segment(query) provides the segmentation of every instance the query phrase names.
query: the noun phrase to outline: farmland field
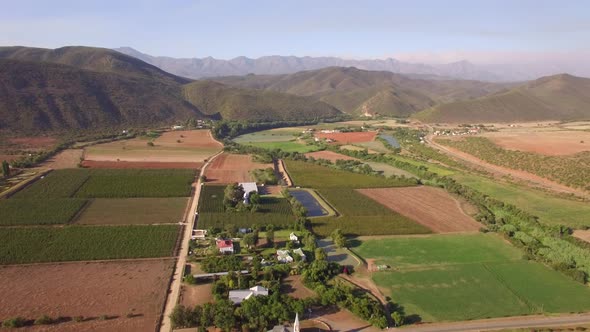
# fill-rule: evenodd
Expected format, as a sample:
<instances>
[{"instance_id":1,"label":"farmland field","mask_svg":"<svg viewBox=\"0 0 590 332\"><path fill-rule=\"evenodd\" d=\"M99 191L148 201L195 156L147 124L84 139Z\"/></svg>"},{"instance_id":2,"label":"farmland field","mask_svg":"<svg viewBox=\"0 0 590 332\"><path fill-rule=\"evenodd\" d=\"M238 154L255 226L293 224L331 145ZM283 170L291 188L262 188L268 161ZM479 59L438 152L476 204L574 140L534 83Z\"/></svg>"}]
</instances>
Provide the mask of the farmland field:
<instances>
[{"instance_id":1,"label":"farmland field","mask_svg":"<svg viewBox=\"0 0 590 332\"><path fill-rule=\"evenodd\" d=\"M357 143L370 142L374 141L377 134L375 130L374 132L349 132L327 133L321 133L319 132L314 134L314 136L319 138L326 139L331 139L341 144L353 144Z\"/></svg>"},{"instance_id":2,"label":"farmland field","mask_svg":"<svg viewBox=\"0 0 590 332\"><path fill-rule=\"evenodd\" d=\"M141 224L149 224L176 223L182 220L186 206L188 198L180 197L172 198L126 198L112 199L106 198L92 199L89 204L75 221L78 224L102 225Z\"/></svg>"},{"instance_id":3,"label":"farmland field","mask_svg":"<svg viewBox=\"0 0 590 332\"><path fill-rule=\"evenodd\" d=\"M356 251L366 259L376 259L378 264L388 264L392 270L374 273L373 278L379 287L397 303L404 307L406 315L418 315L423 322L463 320L552 312L580 312L590 310L590 290L582 284L577 283L565 276L538 263L520 260L520 251L504 242L498 236L491 234L475 234L471 235L443 235L372 240L364 241Z\"/></svg>"},{"instance_id":4,"label":"farmland field","mask_svg":"<svg viewBox=\"0 0 590 332\"><path fill-rule=\"evenodd\" d=\"M45 167L54 169L73 168L77 168L79 164L83 154L83 149L66 149L53 156L46 161L41 164L40 167Z\"/></svg>"},{"instance_id":5,"label":"farmland field","mask_svg":"<svg viewBox=\"0 0 590 332\"><path fill-rule=\"evenodd\" d=\"M241 144L259 143L266 142L286 142L295 139L295 135L302 131L294 128L281 128L279 129L274 129L256 132L242 135L235 138L234 141Z\"/></svg>"},{"instance_id":6,"label":"farmland field","mask_svg":"<svg viewBox=\"0 0 590 332\"><path fill-rule=\"evenodd\" d=\"M261 148L270 150L279 149L285 152L295 152L304 153L316 151L320 149L317 145L307 145L303 142L289 141L286 142L280 141L278 142L261 142L245 143L248 145Z\"/></svg>"},{"instance_id":7,"label":"farmland field","mask_svg":"<svg viewBox=\"0 0 590 332\"><path fill-rule=\"evenodd\" d=\"M172 251L176 241L178 230L178 225L162 225L158 226L72 226L60 227L10 228L3 229L0 233L0 264L13 264L67 261L157 257L167 257L172 255Z\"/></svg>"},{"instance_id":8,"label":"farmland field","mask_svg":"<svg viewBox=\"0 0 590 332\"><path fill-rule=\"evenodd\" d=\"M498 132L485 133L484 136L499 146L505 149L523 151L555 156L566 155L570 155L585 151L590 151L590 132L580 131L566 131L560 130L550 131L546 130L542 131L535 131L528 129L523 130L505 130Z\"/></svg>"},{"instance_id":9,"label":"farmland field","mask_svg":"<svg viewBox=\"0 0 590 332\"><path fill-rule=\"evenodd\" d=\"M561 224L576 228L584 226L590 226L590 220L587 219L590 214L590 205L585 202L556 197L547 193L513 184L503 183L482 177L471 175L457 174L453 176L458 182L473 188L489 196L514 205L538 217L541 222L547 224Z\"/></svg>"},{"instance_id":10,"label":"farmland field","mask_svg":"<svg viewBox=\"0 0 590 332\"><path fill-rule=\"evenodd\" d=\"M320 195L341 215L337 217L329 217L315 218L311 219L312 227L314 232L321 236L327 236L333 232L337 228L341 229L345 234L354 235L382 235L405 234L423 234L432 232L429 229L397 213L390 210L350 188L327 188L319 190Z\"/></svg>"},{"instance_id":11,"label":"farmland field","mask_svg":"<svg viewBox=\"0 0 590 332\"><path fill-rule=\"evenodd\" d=\"M138 162L116 161L101 161L85 160L81 163L82 167L89 168L96 168L119 169L197 169L202 168L203 162Z\"/></svg>"},{"instance_id":12,"label":"farmland field","mask_svg":"<svg viewBox=\"0 0 590 332\"><path fill-rule=\"evenodd\" d=\"M531 173L560 183L569 186L586 190L590 190L590 152L582 153L570 156L547 156L535 153L506 150L496 145L488 139L483 137L470 137L461 140L439 139L438 142L445 145L476 157L487 162L500 166Z\"/></svg>"},{"instance_id":13,"label":"farmland field","mask_svg":"<svg viewBox=\"0 0 590 332\"><path fill-rule=\"evenodd\" d=\"M207 183L223 183L227 184L237 182L250 182L254 180L250 172L256 169L263 169L273 167L273 164L265 164L252 161L252 156L246 155L224 153L213 160L207 170Z\"/></svg>"},{"instance_id":14,"label":"farmland field","mask_svg":"<svg viewBox=\"0 0 590 332\"><path fill-rule=\"evenodd\" d=\"M0 226L13 225L33 225L56 224L65 224L70 222L77 213L88 201L80 199L4 199L0 201L0 210L2 214L0 218Z\"/></svg>"},{"instance_id":15,"label":"farmland field","mask_svg":"<svg viewBox=\"0 0 590 332\"><path fill-rule=\"evenodd\" d=\"M394 179L388 179L380 177L354 173L330 168L300 161L285 160L286 168L295 185L303 187L316 188L357 188L388 187L408 185Z\"/></svg>"},{"instance_id":16,"label":"farmland field","mask_svg":"<svg viewBox=\"0 0 590 332\"><path fill-rule=\"evenodd\" d=\"M145 261L125 261L69 263L33 265L6 266L0 267L0 295L0 320L21 316L26 319L36 319L45 314L53 318L82 316L90 319L80 322L71 321L34 328L25 328L25 330L62 331L129 331L133 332L154 331L164 303L168 280L172 272L173 262L170 258ZM108 315L111 319L97 319L103 315ZM134 317L126 317L130 313Z\"/></svg>"},{"instance_id":17,"label":"farmland field","mask_svg":"<svg viewBox=\"0 0 590 332\"><path fill-rule=\"evenodd\" d=\"M267 225L271 224L275 226L291 226L295 220L292 214L290 204L283 198L264 196L261 197L260 210L254 213L250 212L225 212L223 204L223 199L225 186L206 185L202 187L202 191L200 197L199 209L198 228L206 228L215 227L223 229L226 225L232 225L236 227L249 227L253 225Z\"/></svg>"},{"instance_id":18,"label":"farmland field","mask_svg":"<svg viewBox=\"0 0 590 332\"><path fill-rule=\"evenodd\" d=\"M82 169L65 169L63 170L56 170L20 191L17 194L13 195L11 199L21 198L34 199L57 198L63 198L72 197L76 192L89 178L89 171Z\"/></svg>"},{"instance_id":19,"label":"farmland field","mask_svg":"<svg viewBox=\"0 0 590 332\"><path fill-rule=\"evenodd\" d=\"M306 153L305 155L307 158L322 159L328 160L332 162L336 162L338 160L360 160L356 158L355 158L345 155L331 151L321 151Z\"/></svg>"},{"instance_id":20,"label":"farmland field","mask_svg":"<svg viewBox=\"0 0 590 332\"><path fill-rule=\"evenodd\" d=\"M214 140L211 135L209 130L195 130L193 131L176 131L166 132L154 140L146 138L137 138L94 145L86 148L85 159L96 161L117 161L140 162L202 162L209 157L222 149L222 144ZM152 142L155 146L149 146L147 142Z\"/></svg>"},{"instance_id":21,"label":"farmland field","mask_svg":"<svg viewBox=\"0 0 590 332\"><path fill-rule=\"evenodd\" d=\"M425 226L438 233L478 231L482 226L462 210L459 202L443 189L424 186L419 187L393 188L361 189L357 190L361 193L392 210L413 220Z\"/></svg>"}]
</instances>

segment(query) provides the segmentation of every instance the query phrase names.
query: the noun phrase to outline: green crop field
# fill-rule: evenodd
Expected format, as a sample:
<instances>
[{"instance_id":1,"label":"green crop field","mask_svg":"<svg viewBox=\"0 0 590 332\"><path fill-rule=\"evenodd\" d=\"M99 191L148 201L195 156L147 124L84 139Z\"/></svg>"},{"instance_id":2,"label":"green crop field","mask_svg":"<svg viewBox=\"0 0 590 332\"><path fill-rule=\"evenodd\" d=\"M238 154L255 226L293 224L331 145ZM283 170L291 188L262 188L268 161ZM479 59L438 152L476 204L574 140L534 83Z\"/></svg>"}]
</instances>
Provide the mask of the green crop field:
<instances>
[{"instance_id":1,"label":"green crop field","mask_svg":"<svg viewBox=\"0 0 590 332\"><path fill-rule=\"evenodd\" d=\"M354 235L378 235L411 234L424 234L432 232L429 229L417 223L406 217L388 209L382 205L350 188L327 188L318 190L320 194L340 215L336 217L320 217L311 219L312 227L314 232L321 236L328 236L334 230L338 228L342 230L345 234Z\"/></svg>"},{"instance_id":2,"label":"green crop field","mask_svg":"<svg viewBox=\"0 0 590 332\"><path fill-rule=\"evenodd\" d=\"M286 130L282 128L278 130L274 129L256 132L242 135L235 138L234 141L241 144L257 143L268 142L286 142L294 139L296 137L294 135L302 131L294 129L292 130Z\"/></svg>"},{"instance_id":3,"label":"green crop field","mask_svg":"<svg viewBox=\"0 0 590 332\"><path fill-rule=\"evenodd\" d=\"M57 198L59 199L8 199L0 200L0 213L1 211L0 222L0 226L13 225L29 225L64 224L69 223L77 213L86 204L87 200L81 199Z\"/></svg>"},{"instance_id":4,"label":"green crop field","mask_svg":"<svg viewBox=\"0 0 590 332\"><path fill-rule=\"evenodd\" d=\"M288 226L292 226L295 220L292 214L290 205L286 199L282 198L266 196L261 197L260 209L256 212L225 212L223 202L224 190L225 186L203 186L200 197L199 208L199 216L197 224L199 228L209 228L214 227L222 229L229 225L237 227L250 227L253 225L268 225L270 224L283 227Z\"/></svg>"},{"instance_id":5,"label":"green crop field","mask_svg":"<svg viewBox=\"0 0 590 332\"><path fill-rule=\"evenodd\" d=\"M90 171L86 169L64 169L53 171L43 178L36 181L36 182L20 191L11 198L15 199L18 198L35 199L58 198L63 198L72 197L81 186L89 179Z\"/></svg>"},{"instance_id":6,"label":"green crop field","mask_svg":"<svg viewBox=\"0 0 590 332\"><path fill-rule=\"evenodd\" d=\"M194 170L177 169L65 169L51 172L46 178L40 180L16 194L12 198L62 198L66 197L99 198L146 197L185 197L190 196L191 185L196 174Z\"/></svg>"},{"instance_id":7,"label":"green crop field","mask_svg":"<svg viewBox=\"0 0 590 332\"><path fill-rule=\"evenodd\" d=\"M36 227L32 228L5 228L0 233L0 264L13 264L45 262L114 259L158 257L167 257L172 255L173 250L179 229L177 225L161 225L157 226L99 226Z\"/></svg>"},{"instance_id":8,"label":"green crop field","mask_svg":"<svg viewBox=\"0 0 590 332\"><path fill-rule=\"evenodd\" d=\"M285 160L286 168L295 185L303 187L318 188L364 188L385 187L408 186L397 180L362 174L354 173L313 164L300 161Z\"/></svg>"},{"instance_id":9,"label":"green crop field","mask_svg":"<svg viewBox=\"0 0 590 332\"><path fill-rule=\"evenodd\" d=\"M509 184L496 181L479 176L471 175L456 174L453 178L460 183L473 188L489 196L514 205L538 217L541 222L547 224L560 224L576 228L580 228L584 226L590 226L590 221L588 217L590 214L590 204L584 202L563 198L556 197L550 194L541 191L528 188L514 184Z\"/></svg>"},{"instance_id":10,"label":"green crop field","mask_svg":"<svg viewBox=\"0 0 590 332\"><path fill-rule=\"evenodd\" d=\"M475 234L471 235L435 235L423 237L405 237L364 241L355 251L364 258L374 258L378 264L388 264L392 269L373 274L373 278L377 285L398 304L403 307L406 315L414 315L425 322L464 320L540 313L581 312L590 310L590 289L570 279L564 275L535 262L520 260L520 251L506 243L495 234Z\"/></svg>"},{"instance_id":11,"label":"green crop field","mask_svg":"<svg viewBox=\"0 0 590 332\"><path fill-rule=\"evenodd\" d=\"M176 197L172 198L133 198L111 199L93 199L77 219L75 223L82 224L106 225L129 224L149 224L176 223L182 220L188 199L184 197Z\"/></svg>"},{"instance_id":12,"label":"green crop field","mask_svg":"<svg viewBox=\"0 0 590 332\"><path fill-rule=\"evenodd\" d=\"M162 170L128 169L109 170L105 169L92 170L90 177L78 191L75 197L98 198L148 197L185 197L190 196L191 184L194 180L195 170Z\"/></svg>"}]
</instances>

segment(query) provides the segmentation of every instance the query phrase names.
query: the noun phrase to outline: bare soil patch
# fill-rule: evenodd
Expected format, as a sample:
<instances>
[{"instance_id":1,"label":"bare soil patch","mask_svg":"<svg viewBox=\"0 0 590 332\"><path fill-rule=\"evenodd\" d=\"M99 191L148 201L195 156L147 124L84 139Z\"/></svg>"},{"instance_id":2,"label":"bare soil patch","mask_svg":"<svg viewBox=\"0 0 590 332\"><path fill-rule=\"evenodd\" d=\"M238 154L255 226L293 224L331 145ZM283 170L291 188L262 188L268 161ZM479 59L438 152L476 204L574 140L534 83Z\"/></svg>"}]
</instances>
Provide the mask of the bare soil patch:
<instances>
[{"instance_id":1,"label":"bare soil patch","mask_svg":"<svg viewBox=\"0 0 590 332\"><path fill-rule=\"evenodd\" d=\"M337 311L329 310L331 308L326 308L318 312L317 311L313 312L313 317L318 317L318 319L325 322L330 325L333 331L343 331L374 332L381 331L383 330L374 327L369 323L356 317L356 316L347 310L341 309Z\"/></svg>"},{"instance_id":2,"label":"bare soil patch","mask_svg":"<svg viewBox=\"0 0 590 332\"><path fill-rule=\"evenodd\" d=\"M251 170L272 167L274 165L254 162L252 161L252 157L248 155L241 155L224 153L213 160L207 169L206 174L208 184L209 183L223 183L246 182L254 181L253 177L249 174Z\"/></svg>"},{"instance_id":3,"label":"bare soil patch","mask_svg":"<svg viewBox=\"0 0 590 332\"><path fill-rule=\"evenodd\" d=\"M154 331L162 311L167 286L173 263L169 258L159 260L92 262L29 265L25 266L0 266L0 302L0 320L18 316L28 319L35 319L43 315L69 317L82 316L86 318L83 322L70 322L31 328L35 330L52 331ZM99 319L103 315L109 316L107 320Z\"/></svg>"},{"instance_id":4,"label":"bare soil patch","mask_svg":"<svg viewBox=\"0 0 590 332\"><path fill-rule=\"evenodd\" d=\"M323 159L328 160L334 162L338 160L357 160L359 159L355 158L337 153L332 151L316 151L318 152L314 152L306 153L305 156L308 157L312 157L316 159Z\"/></svg>"},{"instance_id":5,"label":"bare soil patch","mask_svg":"<svg viewBox=\"0 0 590 332\"><path fill-rule=\"evenodd\" d=\"M192 285L182 284L180 294L179 303L189 308L193 308L197 305L203 305L206 303L214 302L214 298L212 293L213 283L205 283L207 284Z\"/></svg>"},{"instance_id":6,"label":"bare soil patch","mask_svg":"<svg viewBox=\"0 0 590 332\"><path fill-rule=\"evenodd\" d=\"M54 169L77 168L83 155L83 149L67 149L60 152L46 161L41 164L41 167L45 167Z\"/></svg>"},{"instance_id":7,"label":"bare soil patch","mask_svg":"<svg viewBox=\"0 0 590 332\"><path fill-rule=\"evenodd\" d=\"M281 293L288 294L288 295L298 299L303 299L315 296L315 292L304 286L300 275L293 275L295 276L290 276L284 279L281 285Z\"/></svg>"},{"instance_id":8,"label":"bare soil patch","mask_svg":"<svg viewBox=\"0 0 590 332\"><path fill-rule=\"evenodd\" d=\"M575 230L573 234L573 236L582 240L590 243L590 230Z\"/></svg>"},{"instance_id":9,"label":"bare soil patch","mask_svg":"<svg viewBox=\"0 0 590 332\"><path fill-rule=\"evenodd\" d=\"M423 186L421 187L389 188L369 189L358 189L359 192L392 210L397 212L425 226L438 233L469 232L473 232L478 231L481 225L466 214L460 207L460 203L445 191L443 189Z\"/></svg>"},{"instance_id":10,"label":"bare soil patch","mask_svg":"<svg viewBox=\"0 0 590 332\"><path fill-rule=\"evenodd\" d=\"M123 169L134 169L138 168L147 169L199 169L203 166L203 162L140 162L118 161L105 161L85 160L81 163L82 167L91 168Z\"/></svg>"},{"instance_id":11,"label":"bare soil patch","mask_svg":"<svg viewBox=\"0 0 590 332\"><path fill-rule=\"evenodd\" d=\"M339 143L345 144L349 144L366 142L370 142L374 140L378 132L348 132L346 133L316 133L315 136L319 138L328 138L333 140Z\"/></svg>"},{"instance_id":12,"label":"bare soil patch","mask_svg":"<svg viewBox=\"0 0 590 332\"><path fill-rule=\"evenodd\" d=\"M17 159L21 157L23 155L11 154L0 154L0 161L4 161L4 160L9 162Z\"/></svg>"},{"instance_id":13,"label":"bare soil patch","mask_svg":"<svg viewBox=\"0 0 590 332\"><path fill-rule=\"evenodd\" d=\"M488 138L501 147L510 150L515 150L555 156L570 155L586 151L590 151L590 132L576 131L503 131L501 132L486 133L484 136Z\"/></svg>"},{"instance_id":14,"label":"bare soil patch","mask_svg":"<svg viewBox=\"0 0 590 332\"><path fill-rule=\"evenodd\" d=\"M165 146L177 147L178 146L201 148L223 148L223 144L215 140L212 136L210 130L194 130L190 131L170 131L164 133L154 141L154 144Z\"/></svg>"}]
</instances>

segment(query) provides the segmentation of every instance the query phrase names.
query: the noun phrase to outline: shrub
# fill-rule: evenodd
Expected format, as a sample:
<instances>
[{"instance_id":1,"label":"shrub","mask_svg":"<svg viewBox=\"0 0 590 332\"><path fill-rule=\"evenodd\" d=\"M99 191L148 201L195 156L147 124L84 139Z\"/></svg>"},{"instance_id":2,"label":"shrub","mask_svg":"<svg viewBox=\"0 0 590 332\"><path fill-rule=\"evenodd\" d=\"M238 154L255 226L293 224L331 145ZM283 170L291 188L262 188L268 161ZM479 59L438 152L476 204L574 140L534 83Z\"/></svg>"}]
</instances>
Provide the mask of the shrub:
<instances>
[{"instance_id":1,"label":"shrub","mask_svg":"<svg viewBox=\"0 0 590 332\"><path fill-rule=\"evenodd\" d=\"M46 315L43 315L35 320L34 324L37 325L48 325L54 323L54 320L50 317Z\"/></svg>"},{"instance_id":2,"label":"shrub","mask_svg":"<svg viewBox=\"0 0 590 332\"><path fill-rule=\"evenodd\" d=\"M3 327L12 328L17 328L22 327L26 324L26 320L24 318L20 317L14 317L16 318L11 318L4 321L2 325Z\"/></svg>"}]
</instances>

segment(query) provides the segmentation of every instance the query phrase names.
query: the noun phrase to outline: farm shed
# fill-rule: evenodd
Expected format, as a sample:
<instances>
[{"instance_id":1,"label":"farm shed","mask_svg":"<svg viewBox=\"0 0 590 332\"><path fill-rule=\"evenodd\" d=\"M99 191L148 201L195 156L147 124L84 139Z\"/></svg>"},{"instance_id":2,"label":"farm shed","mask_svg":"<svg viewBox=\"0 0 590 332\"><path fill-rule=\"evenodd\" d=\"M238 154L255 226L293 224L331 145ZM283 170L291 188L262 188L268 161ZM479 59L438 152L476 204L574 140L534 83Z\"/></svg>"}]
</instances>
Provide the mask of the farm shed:
<instances>
[{"instance_id":1,"label":"farm shed","mask_svg":"<svg viewBox=\"0 0 590 332\"><path fill-rule=\"evenodd\" d=\"M268 296L269 292L265 287L259 286L255 286L248 289L240 290L230 290L228 298L235 304L239 304L243 301L248 299L254 296Z\"/></svg>"}]
</instances>

